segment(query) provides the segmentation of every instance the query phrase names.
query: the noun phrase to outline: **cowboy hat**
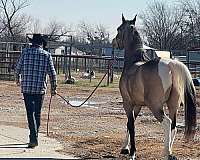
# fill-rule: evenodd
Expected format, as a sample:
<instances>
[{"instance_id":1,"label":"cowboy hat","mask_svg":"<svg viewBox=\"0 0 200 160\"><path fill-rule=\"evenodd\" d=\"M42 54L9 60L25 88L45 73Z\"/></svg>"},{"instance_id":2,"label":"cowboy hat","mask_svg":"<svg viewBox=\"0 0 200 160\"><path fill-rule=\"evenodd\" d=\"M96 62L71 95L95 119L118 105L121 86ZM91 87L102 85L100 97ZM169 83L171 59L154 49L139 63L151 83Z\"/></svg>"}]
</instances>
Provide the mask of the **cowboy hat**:
<instances>
[{"instance_id":1,"label":"cowboy hat","mask_svg":"<svg viewBox=\"0 0 200 160\"><path fill-rule=\"evenodd\" d=\"M33 34L33 37L32 38L28 37L29 41L33 44L31 45L42 45L47 42L47 38L44 36L40 34Z\"/></svg>"}]
</instances>

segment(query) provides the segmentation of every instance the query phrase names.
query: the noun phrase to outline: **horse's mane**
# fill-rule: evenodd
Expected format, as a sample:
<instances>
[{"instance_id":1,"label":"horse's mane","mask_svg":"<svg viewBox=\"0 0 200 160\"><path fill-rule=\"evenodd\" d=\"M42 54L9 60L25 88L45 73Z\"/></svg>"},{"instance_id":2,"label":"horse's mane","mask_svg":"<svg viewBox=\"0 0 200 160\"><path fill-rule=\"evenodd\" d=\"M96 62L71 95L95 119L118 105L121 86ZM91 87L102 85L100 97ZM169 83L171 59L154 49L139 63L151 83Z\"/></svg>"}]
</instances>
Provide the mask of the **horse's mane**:
<instances>
[{"instance_id":1,"label":"horse's mane","mask_svg":"<svg viewBox=\"0 0 200 160\"><path fill-rule=\"evenodd\" d=\"M132 26L130 28L132 27L132 31L130 31L130 36L133 36L129 39L132 39L131 44L131 45L134 49L133 48L134 56L135 57L129 58L131 57L128 57L132 55L128 55L127 58L125 55L125 61L129 64L128 62L130 62L130 64L139 62L140 61L145 61L145 62L150 60L151 59L147 56L145 51L143 47L143 42L141 37L135 26ZM130 21L127 20L127 23L130 24Z\"/></svg>"}]
</instances>

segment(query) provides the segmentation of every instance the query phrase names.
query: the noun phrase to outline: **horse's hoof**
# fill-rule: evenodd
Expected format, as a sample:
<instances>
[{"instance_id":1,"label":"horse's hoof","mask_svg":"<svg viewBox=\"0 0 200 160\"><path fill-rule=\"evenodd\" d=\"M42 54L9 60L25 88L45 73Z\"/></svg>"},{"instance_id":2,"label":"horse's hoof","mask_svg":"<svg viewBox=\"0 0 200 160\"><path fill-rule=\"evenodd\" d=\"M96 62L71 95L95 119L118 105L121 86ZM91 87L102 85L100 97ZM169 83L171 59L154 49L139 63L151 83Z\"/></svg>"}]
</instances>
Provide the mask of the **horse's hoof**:
<instances>
[{"instance_id":1,"label":"horse's hoof","mask_svg":"<svg viewBox=\"0 0 200 160\"><path fill-rule=\"evenodd\" d=\"M129 154L129 149L122 149L120 153L120 154L124 154L125 155Z\"/></svg>"},{"instance_id":2,"label":"horse's hoof","mask_svg":"<svg viewBox=\"0 0 200 160\"><path fill-rule=\"evenodd\" d=\"M135 160L136 158L135 152L134 154L130 156L130 160Z\"/></svg>"},{"instance_id":3,"label":"horse's hoof","mask_svg":"<svg viewBox=\"0 0 200 160\"><path fill-rule=\"evenodd\" d=\"M173 155L169 155L168 158L168 160L179 160Z\"/></svg>"}]
</instances>

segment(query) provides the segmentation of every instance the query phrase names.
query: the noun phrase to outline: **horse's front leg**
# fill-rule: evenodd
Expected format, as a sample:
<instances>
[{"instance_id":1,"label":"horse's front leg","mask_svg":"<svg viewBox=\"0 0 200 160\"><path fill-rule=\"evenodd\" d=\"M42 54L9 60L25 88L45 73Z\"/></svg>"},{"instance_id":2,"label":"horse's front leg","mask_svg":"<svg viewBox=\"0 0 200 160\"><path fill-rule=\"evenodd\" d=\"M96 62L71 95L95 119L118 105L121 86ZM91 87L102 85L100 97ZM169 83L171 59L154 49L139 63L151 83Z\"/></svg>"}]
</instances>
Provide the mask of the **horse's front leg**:
<instances>
[{"instance_id":1,"label":"horse's front leg","mask_svg":"<svg viewBox=\"0 0 200 160\"><path fill-rule=\"evenodd\" d=\"M127 126L126 137L124 143L124 144L121 150L121 154L129 154L129 148L130 136L129 131ZM127 125L128 127L128 122Z\"/></svg>"},{"instance_id":2,"label":"horse's front leg","mask_svg":"<svg viewBox=\"0 0 200 160\"><path fill-rule=\"evenodd\" d=\"M124 107L128 120L127 125L127 129L126 138L124 144L123 148L122 146L121 154L129 154L129 144L131 141L131 146L130 153L131 159L135 159L136 150L135 143L135 125L134 123L141 109L141 106L136 106L132 107L131 105L125 105L124 103Z\"/></svg>"},{"instance_id":3,"label":"horse's front leg","mask_svg":"<svg viewBox=\"0 0 200 160\"><path fill-rule=\"evenodd\" d=\"M130 136L130 142L131 146L130 151L130 158L133 160L135 159L136 155L135 139L135 123L134 125L135 119L132 112L130 114L129 112L128 119L127 128L128 128Z\"/></svg>"},{"instance_id":4,"label":"horse's front leg","mask_svg":"<svg viewBox=\"0 0 200 160\"><path fill-rule=\"evenodd\" d=\"M135 122L132 111L126 116L128 117L127 128L126 138L124 144L123 148L122 146L121 154L129 154L129 141L131 145L130 154L131 159L135 159L135 154L136 150L135 143L135 131L134 120Z\"/></svg>"}]
</instances>

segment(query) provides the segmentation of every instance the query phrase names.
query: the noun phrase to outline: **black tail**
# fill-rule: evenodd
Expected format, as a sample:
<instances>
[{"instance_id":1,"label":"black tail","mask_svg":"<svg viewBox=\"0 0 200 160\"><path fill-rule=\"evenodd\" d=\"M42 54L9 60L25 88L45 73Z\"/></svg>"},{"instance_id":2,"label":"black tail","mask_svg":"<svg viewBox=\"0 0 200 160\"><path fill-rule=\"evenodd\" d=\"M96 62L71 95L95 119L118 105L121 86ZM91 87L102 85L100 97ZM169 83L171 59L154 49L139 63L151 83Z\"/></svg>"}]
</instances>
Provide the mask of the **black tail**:
<instances>
[{"instance_id":1,"label":"black tail","mask_svg":"<svg viewBox=\"0 0 200 160\"><path fill-rule=\"evenodd\" d=\"M194 137L196 128L196 97L195 86L194 88L193 82L189 82L191 83L187 83L186 85L184 97L185 99L185 138L188 139L192 139Z\"/></svg>"}]
</instances>

